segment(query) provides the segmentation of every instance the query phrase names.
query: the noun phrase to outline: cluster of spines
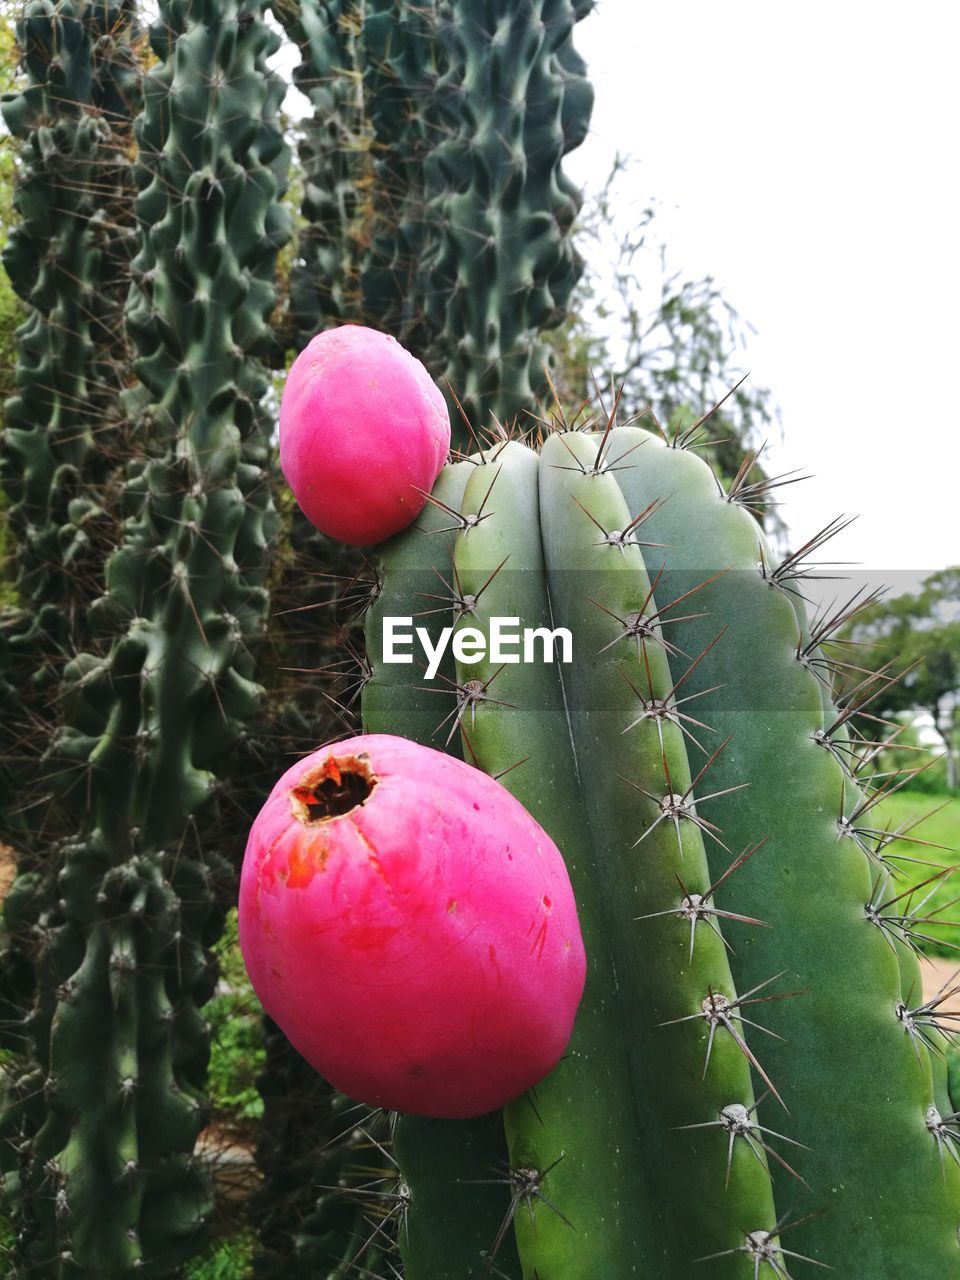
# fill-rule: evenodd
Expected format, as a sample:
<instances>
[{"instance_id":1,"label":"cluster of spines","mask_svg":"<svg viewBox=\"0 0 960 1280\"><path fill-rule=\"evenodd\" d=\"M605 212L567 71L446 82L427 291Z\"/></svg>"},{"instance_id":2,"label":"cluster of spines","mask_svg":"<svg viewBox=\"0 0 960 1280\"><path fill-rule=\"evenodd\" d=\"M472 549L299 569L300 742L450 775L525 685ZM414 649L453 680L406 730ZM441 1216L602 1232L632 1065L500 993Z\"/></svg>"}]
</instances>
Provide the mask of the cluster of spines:
<instances>
[{"instance_id":1,"label":"cluster of spines","mask_svg":"<svg viewBox=\"0 0 960 1280\"><path fill-rule=\"evenodd\" d=\"M618 769L651 808L635 852L642 858L655 831L700 829L712 868L701 885L687 865L679 870L672 906L653 900L633 929L673 921L693 949L708 930L723 933L740 996L718 982L703 991L699 1007L663 1022L702 1030L708 1046L724 1033L740 1044L763 1093L759 1100L728 1101L710 1118L690 1119L678 1128L769 1166L770 1220L741 1223L736 1241L709 1251L715 1274L785 1276L819 1261L857 1278L899 1272L931 1278L953 1265L958 1124L941 1053L952 1036L947 987L924 1003L915 956L925 893L944 873L889 887L895 868L883 852L895 837L868 816L902 778L860 789L878 746L850 731L851 707L860 710L879 682L867 676L841 711L832 703L832 681L854 665L823 651L851 613L841 606L806 624L798 596L822 538L777 564L754 521L742 519L758 495L725 490L684 448L666 449L644 431L620 430L594 439L591 459L576 436L559 434L541 460L540 513L544 553L564 566L550 586L552 603L584 596L611 628L610 648L636 649L643 664L622 683L631 722L615 735L616 710L584 698L607 646L581 658L565 681L570 720L594 813L604 792L607 745L621 761L626 738L641 725L661 743L638 778ZM419 525L384 551L382 592L369 615L365 722L369 729L394 728L439 747L459 725L465 757L503 778L546 823L557 822L557 799L546 794L557 765L557 730L528 730L546 705L529 668L447 670L429 687L416 669L383 667L378 660L380 615L418 613L433 626L437 600L446 600L447 622L483 627L486 612L537 615L510 580L531 575L531 566L514 561L530 527L508 479L516 446L498 446L446 470ZM465 1153L452 1189L430 1177L431 1165L451 1169L445 1126L404 1120L396 1146L410 1191L405 1244L408 1275L482 1274L496 1251L494 1274L535 1274L551 1264L549 1238L569 1226L589 1235L589 1193L565 1201L562 1171L575 1148L555 1131L563 1161L511 1159L500 1140L500 1176L483 1176ZM612 599L617 579L587 573L586 538L564 559L564 531L572 519L549 472L572 475L584 491L571 495L602 553L625 558L642 546L652 581L629 608ZM864 1115L872 1110L903 1164L894 1177L924 1187L924 1230L908 1233L884 1197L890 1169L876 1167ZM783 775L806 770L811 755L844 766L843 803L827 851L814 824L837 800ZM530 1122L536 1145L549 1145L550 1093L568 1069L565 1061L548 1081L505 1115L513 1143ZM656 966L654 938L627 930L617 937L619 993L644 966L623 963L632 944ZM813 900L796 899L790 879L806 856L829 887ZM615 480L629 501L629 513L604 518L588 495ZM764 686L746 650L778 665L796 663L800 680ZM683 737L696 775L678 780L661 736ZM757 608L752 583L783 598L777 626ZM613 793L596 826L618 826L631 801ZM683 1155L660 1147L656 1170L665 1183L683 1167ZM730 1221L729 1164L714 1188L718 1219ZM895 959L892 974L869 935L856 935L856 920L873 925ZM500 522L505 512L504 557L476 550ZM811 829L808 841L777 819L777 809L795 810ZM678 1213L680 1233L690 1232L690 1203L679 1197L662 1222ZM564 1274L577 1275L579 1239L567 1234ZM673 1252L657 1265L685 1274L693 1254ZM648 1055L663 1051L657 1035L632 1021ZM669 1099L677 1060L654 1062ZM856 1122L839 1123L857 1093L864 1096ZM658 1198L639 1178L633 1192L644 1203ZM635 874L649 891L650 865L637 861ZM783 1040L757 1032L756 1009L768 1009L762 1024ZM589 1110L588 1098L568 1090L567 1104ZM843 865L839 889L822 857ZM515 1219L522 1263L504 1225ZM779 1100L793 1109L776 1120L766 1114ZM616 1221L615 1197L608 1196L605 1227ZM654 675L658 662L672 668L666 683ZM568 840L564 852L576 863L580 848ZM764 806L751 807L759 788L766 791ZM599 1256L591 1238L587 1266ZM629 867L621 892L632 892Z\"/></svg>"}]
</instances>

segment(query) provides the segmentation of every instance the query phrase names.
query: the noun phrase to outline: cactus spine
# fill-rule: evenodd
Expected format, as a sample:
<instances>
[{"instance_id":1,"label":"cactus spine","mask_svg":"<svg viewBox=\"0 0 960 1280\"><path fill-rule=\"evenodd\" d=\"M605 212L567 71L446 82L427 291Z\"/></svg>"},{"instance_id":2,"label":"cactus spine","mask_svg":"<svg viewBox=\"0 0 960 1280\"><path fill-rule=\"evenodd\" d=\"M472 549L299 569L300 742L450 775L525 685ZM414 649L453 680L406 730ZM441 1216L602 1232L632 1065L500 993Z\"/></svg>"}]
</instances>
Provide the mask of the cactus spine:
<instances>
[{"instance_id":1,"label":"cactus spine","mask_svg":"<svg viewBox=\"0 0 960 1280\"><path fill-rule=\"evenodd\" d=\"M909 949L888 946L867 907L884 840L850 817L863 802L829 730L836 713L804 655L802 611L785 588L796 565L777 571L755 519L721 494L705 463L636 429L557 432L537 452L517 443L500 444L443 472L432 508L382 552L383 591L367 617L371 676L364 690L364 727L448 744L508 786L549 830L568 858L593 968L568 1055L546 1082L504 1112L461 1127L401 1118L396 1148L409 1198L401 1241L408 1280L500 1273L515 1278L688 1277L701 1257L704 1274L739 1279L792 1275L810 1260L853 1280L901 1276L931 1280L956 1270L959 1167L942 1153L950 1115L936 1013L907 998ZM490 634L493 617L519 618L526 627L570 627L574 649L571 665L504 665L493 658L447 668L430 688L416 668L382 663L382 618L422 614L421 594L437 593L435 569L448 581L449 609L427 621ZM879 1133L890 1159L877 1160Z\"/></svg>"}]
</instances>

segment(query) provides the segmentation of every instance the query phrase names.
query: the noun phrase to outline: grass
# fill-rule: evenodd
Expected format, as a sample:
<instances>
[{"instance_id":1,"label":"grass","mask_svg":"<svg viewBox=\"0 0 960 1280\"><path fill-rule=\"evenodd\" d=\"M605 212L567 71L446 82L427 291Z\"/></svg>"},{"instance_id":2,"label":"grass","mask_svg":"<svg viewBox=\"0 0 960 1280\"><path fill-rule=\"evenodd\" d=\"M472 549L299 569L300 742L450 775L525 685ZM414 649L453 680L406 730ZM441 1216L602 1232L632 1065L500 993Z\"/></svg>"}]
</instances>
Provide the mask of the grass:
<instances>
[{"instance_id":1,"label":"grass","mask_svg":"<svg viewBox=\"0 0 960 1280\"><path fill-rule=\"evenodd\" d=\"M876 825L896 829L908 824L921 815L932 814L929 818L911 831L911 835L930 843L931 847L896 840L885 853L921 860L914 864L904 861L895 863L903 869L903 886L920 883L941 868L960 866L960 795L934 795L905 791L890 797L879 805L879 820ZM959 871L936 887L923 912L925 916L935 912L938 923L923 927L922 931L934 940L922 943L927 954L956 958L960 968L960 900L960 875ZM927 890L923 890L913 901L916 906Z\"/></svg>"}]
</instances>

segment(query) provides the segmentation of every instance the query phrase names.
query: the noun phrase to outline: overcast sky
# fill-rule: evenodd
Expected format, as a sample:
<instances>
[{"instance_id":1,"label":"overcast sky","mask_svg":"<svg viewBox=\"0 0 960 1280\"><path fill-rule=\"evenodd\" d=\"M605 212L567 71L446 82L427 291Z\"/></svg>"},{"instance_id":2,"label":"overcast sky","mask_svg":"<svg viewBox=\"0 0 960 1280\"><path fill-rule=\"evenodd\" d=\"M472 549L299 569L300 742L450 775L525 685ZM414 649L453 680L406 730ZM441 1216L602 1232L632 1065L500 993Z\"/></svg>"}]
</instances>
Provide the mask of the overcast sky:
<instances>
[{"instance_id":1,"label":"overcast sky","mask_svg":"<svg viewBox=\"0 0 960 1280\"><path fill-rule=\"evenodd\" d=\"M782 412L784 443L774 453L777 470L805 466L816 478L789 489L783 513L795 535L813 532L841 511L861 517L836 543L838 558L858 561L904 587L900 571L926 572L960 561L960 455L956 379L960 326L960 209L958 176L960 5L932 0L910 5L858 0L788 4L757 0L659 0L599 0L597 10L578 25L578 45L588 61L597 96L591 136L567 163L574 178L592 185L602 181L617 150L637 158L628 186L640 208L654 195L662 206L657 220L674 264L692 276L710 272L739 313L757 330L744 359L754 379L772 389Z\"/></svg>"}]
</instances>

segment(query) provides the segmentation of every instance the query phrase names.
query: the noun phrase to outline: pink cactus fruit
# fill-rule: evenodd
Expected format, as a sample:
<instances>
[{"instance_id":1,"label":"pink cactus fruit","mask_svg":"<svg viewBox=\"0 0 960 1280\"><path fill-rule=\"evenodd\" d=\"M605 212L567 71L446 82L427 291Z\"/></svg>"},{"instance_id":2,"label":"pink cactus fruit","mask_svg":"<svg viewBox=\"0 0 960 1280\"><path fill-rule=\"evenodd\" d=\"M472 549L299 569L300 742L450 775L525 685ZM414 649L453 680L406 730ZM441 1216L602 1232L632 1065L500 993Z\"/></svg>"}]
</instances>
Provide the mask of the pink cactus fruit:
<instances>
[{"instance_id":1,"label":"pink cactus fruit","mask_svg":"<svg viewBox=\"0 0 960 1280\"><path fill-rule=\"evenodd\" d=\"M346 325L316 335L294 361L286 381L280 408L280 458L282 470L305 516L323 532L351 545L366 546L378 543L412 523L426 502L422 492L430 492L450 449L451 431L447 403L422 364L391 337L360 325Z\"/></svg>"},{"instance_id":2,"label":"pink cactus fruit","mask_svg":"<svg viewBox=\"0 0 960 1280\"><path fill-rule=\"evenodd\" d=\"M241 875L239 914L240 944L250 979L264 1007L296 1048L332 1085L353 1098L390 1109L435 1117L467 1119L501 1107L541 1080L556 1065L567 1045L585 981L585 958L573 894L562 856L548 835L500 783L453 757L396 736L374 734L330 744L300 761L280 778L251 828Z\"/></svg>"}]
</instances>

